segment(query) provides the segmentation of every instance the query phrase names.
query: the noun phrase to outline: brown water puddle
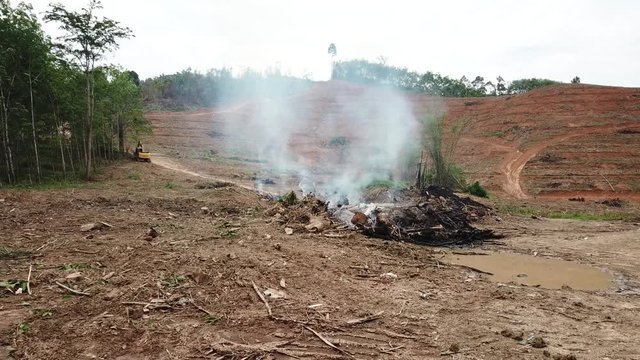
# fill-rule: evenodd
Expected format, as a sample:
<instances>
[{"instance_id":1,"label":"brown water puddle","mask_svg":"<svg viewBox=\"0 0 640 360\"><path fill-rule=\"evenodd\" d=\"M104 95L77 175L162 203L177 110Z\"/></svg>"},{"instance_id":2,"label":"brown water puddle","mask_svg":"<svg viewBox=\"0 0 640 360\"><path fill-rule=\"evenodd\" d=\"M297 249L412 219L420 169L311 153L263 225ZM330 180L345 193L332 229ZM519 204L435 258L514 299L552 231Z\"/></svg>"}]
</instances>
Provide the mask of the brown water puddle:
<instances>
[{"instance_id":1,"label":"brown water puddle","mask_svg":"<svg viewBox=\"0 0 640 360\"><path fill-rule=\"evenodd\" d=\"M514 254L495 253L484 255L460 255L454 254L448 255L447 260L452 264L468 266L491 274L488 278L494 282L507 283L511 282L524 285L541 287L551 289L560 289L565 285L578 290L603 290L612 288L614 284L612 275L604 271L588 266L569 261Z\"/></svg>"}]
</instances>

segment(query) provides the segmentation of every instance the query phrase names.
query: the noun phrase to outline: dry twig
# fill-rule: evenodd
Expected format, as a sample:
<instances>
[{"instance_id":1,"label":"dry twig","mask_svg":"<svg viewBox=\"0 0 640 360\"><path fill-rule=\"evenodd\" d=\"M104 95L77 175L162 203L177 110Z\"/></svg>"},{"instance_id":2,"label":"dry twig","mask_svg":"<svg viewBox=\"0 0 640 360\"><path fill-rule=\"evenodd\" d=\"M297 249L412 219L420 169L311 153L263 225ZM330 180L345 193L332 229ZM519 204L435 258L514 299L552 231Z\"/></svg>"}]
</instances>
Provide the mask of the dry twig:
<instances>
[{"instance_id":1,"label":"dry twig","mask_svg":"<svg viewBox=\"0 0 640 360\"><path fill-rule=\"evenodd\" d=\"M351 354L350 354L344 350L341 349L322 336L322 335L311 328L303 325L303 327L311 332L323 342L330 347L335 350L346 355L351 356Z\"/></svg>"},{"instance_id":2,"label":"dry twig","mask_svg":"<svg viewBox=\"0 0 640 360\"><path fill-rule=\"evenodd\" d=\"M352 325L360 324L379 319L380 317L384 312L385 311L380 311L380 312L361 318L354 319L348 320L346 322L347 324Z\"/></svg>"},{"instance_id":3,"label":"dry twig","mask_svg":"<svg viewBox=\"0 0 640 360\"><path fill-rule=\"evenodd\" d=\"M32 270L32 264L30 264L29 269L27 280L26 286L27 288L27 292L30 296L32 294L30 288L30 281Z\"/></svg>"},{"instance_id":4,"label":"dry twig","mask_svg":"<svg viewBox=\"0 0 640 360\"><path fill-rule=\"evenodd\" d=\"M90 294L88 293L73 289L59 282L55 282L55 284L64 289L74 294L79 295L86 296L90 296Z\"/></svg>"},{"instance_id":5,"label":"dry twig","mask_svg":"<svg viewBox=\"0 0 640 360\"><path fill-rule=\"evenodd\" d=\"M270 306L268 302L265 297L264 297L255 283L255 282L252 281L252 286L254 290L264 304L267 310L269 316L272 316L272 311Z\"/></svg>"}]
</instances>

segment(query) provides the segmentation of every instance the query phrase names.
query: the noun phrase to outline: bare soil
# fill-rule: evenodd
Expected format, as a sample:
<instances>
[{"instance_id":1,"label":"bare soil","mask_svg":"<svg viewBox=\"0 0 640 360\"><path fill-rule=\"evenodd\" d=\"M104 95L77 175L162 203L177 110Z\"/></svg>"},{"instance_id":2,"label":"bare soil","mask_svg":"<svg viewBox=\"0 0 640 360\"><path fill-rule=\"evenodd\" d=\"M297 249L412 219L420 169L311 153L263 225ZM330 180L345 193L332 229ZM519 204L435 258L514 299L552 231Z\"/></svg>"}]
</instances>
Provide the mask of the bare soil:
<instances>
[{"instance_id":1,"label":"bare soil","mask_svg":"<svg viewBox=\"0 0 640 360\"><path fill-rule=\"evenodd\" d=\"M4 279L26 279L31 265L31 295L3 293L0 299L2 350L16 359L100 359L275 358L386 358L419 359L440 357L498 359L540 359L546 349L551 355L575 354L579 359L635 359L640 357L640 321L638 224L618 222L587 222L522 218L505 215L482 224L508 236L501 243L485 244L472 251L531 254L574 261L610 271L617 280L608 291L554 290L490 282L486 275L446 263L444 249L371 239L353 232L308 233L301 227L294 227L293 235L285 235L284 225L266 211L274 204L247 189L235 186L209 188L201 185L211 180L149 164L122 162L109 167L98 182L74 189L0 191L0 243L5 250L32 252L30 257L0 259ZM272 316L254 290L253 282L261 292L270 289L284 292L284 298L266 297ZM81 233L82 224L102 221L114 226ZM532 335L543 337L547 348L536 348L525 340ZM151 226L161 234L149 241L144 236ZM90 295L75 295L59 286L56 282ZM523 341L502 335L523 332ZM367 318L371 321L351 325L348 321ZM311 330L341 350L332 349Z\"/></svg>"}]
</instances>

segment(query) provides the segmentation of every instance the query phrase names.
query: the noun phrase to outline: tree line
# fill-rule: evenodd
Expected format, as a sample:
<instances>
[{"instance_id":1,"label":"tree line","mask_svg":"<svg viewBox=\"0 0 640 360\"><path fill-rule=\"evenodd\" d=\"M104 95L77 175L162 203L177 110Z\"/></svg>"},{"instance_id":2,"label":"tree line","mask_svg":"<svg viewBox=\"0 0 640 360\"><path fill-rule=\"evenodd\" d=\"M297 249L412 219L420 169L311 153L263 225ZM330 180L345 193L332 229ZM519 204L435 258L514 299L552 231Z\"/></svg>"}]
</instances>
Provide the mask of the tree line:
<instances>
[{"instance_id":1,"label":"tree line","mask_svg":"<svg viewBox=\"0 0 640 360\"><path fill-rule=\"evenodd\" d=\"M230 68L212 69L203 73L189 69L173 74L165 74L144 80L142 84L145 105L148 110L183 110L193 108L214 106L259 97L289 96L309 87L313 82L307 78L301 78L285 75L274 69L262 73L252 70L247 70L236 76ZM520 94L537 88L560 83L552 80L535 78L514 80L509 82L498 76L493 82L481 76L476 76L472 81L463 76L460 80L429 71L422 73L411 71L405 68L390 66L382 62L376 63L365 60L347 60L333 63L332 79L348 81L370 85L390 86L407 91L447 97L476 97ZM579 82L579 78L575 77L571 83Z\"/></svg>"},{"instance_id":2,"label":"tree line","mask_svg":"<svg viewBox=\"0 0 640 360\"><path fill-rule=\"evenodd\" d=\"M58 24L63 35L53 40L45 34L30 5L22 3L12 6L8 0L0 0L0 186L22 182L35 182L53 178L91 177L96 168L96 163L118 158L125 152L128 139L150 130L144 118L142 91L137 73L114 66L99 66L100 62L105 54L118 48L118 41L132 36L131 31L114 20L97 16L102 4L96 0L91 0L86 7L77 12L67 10L63 4L51 4L44 17L45 21Z\"/></svg>"},{"instance_id":3,"label":"tree line","mask_svg":"<svg viewBox=\"0 0 640 360\"><path fill-rule=\"evenodd\" d=\"M477 76L471 80L464 76L458 80L429 71L422 73L411 71L406 68L387 65L384 59L376 63L360 59L355 60L339 61L333 64L332 79L349 81L373 85L390 86L408 91L448 97L471 97L494 96L514 94L520 94L537 88L560 83L552 80L535 78L514 80L509 82L499 76L494 81L488 80L481 76ZM572 79L572 83L580 83L579 77Z\"/></svg>"},{"instance_id":4,"label":"tree line","mask_svg":"<svg viewBox=\"0 0 640 360\"><path fill-rule=\"evenodd\" d=\"M263 73L248 69L238 75L234 75L232 68L211 69L204 73L189 69L174 74L162 75L147 79L142 82L145 105L150 110L184 110L192 108L215 106L260 97L266 97L273 98L293 95L310 86L312 82L308 79L295 77L283 74L276 68L267 70Z\"/></svg>"}]
</instances>

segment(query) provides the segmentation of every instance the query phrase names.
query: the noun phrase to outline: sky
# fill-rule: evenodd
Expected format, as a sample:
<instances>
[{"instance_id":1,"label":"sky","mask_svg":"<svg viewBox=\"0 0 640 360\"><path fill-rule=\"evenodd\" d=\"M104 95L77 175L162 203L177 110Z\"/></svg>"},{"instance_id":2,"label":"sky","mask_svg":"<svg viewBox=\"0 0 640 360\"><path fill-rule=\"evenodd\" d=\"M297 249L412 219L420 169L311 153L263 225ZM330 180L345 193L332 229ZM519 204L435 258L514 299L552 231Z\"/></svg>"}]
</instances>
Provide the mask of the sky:
<instances>
[{"instance_id":1,"label":"sky","mask_svg":"<svg viewBox=\"0 0 640 360\"><path fill-rule=\"evenodd\" d=\"M237 72L250 68L261 71L276 68L295 76L308 76L316 81L329 78L331 60L327 52L330 43L336 43L339 61L360 58L376 61L384 56L388 64L420 72L431 71L455 78L482 76L489 81L500 75L507 80L536 77L566 82L579 75L583 83L640 87L640 0L553 0L416 1L336 0L309 1L299 0L153 0L103 0L100 14L119 21L133 30L135 38L121 41L121 47L106 60L138 72L141 78L173 73L189 68L202 71L212 68L231 67ZM52 0L32 0L33 9L40 15ZM68 9L80 9L89 0L64 0ZM57 33L56 25L47 24L44 30L53 36Z\"/></svg>"}]
</instances>

